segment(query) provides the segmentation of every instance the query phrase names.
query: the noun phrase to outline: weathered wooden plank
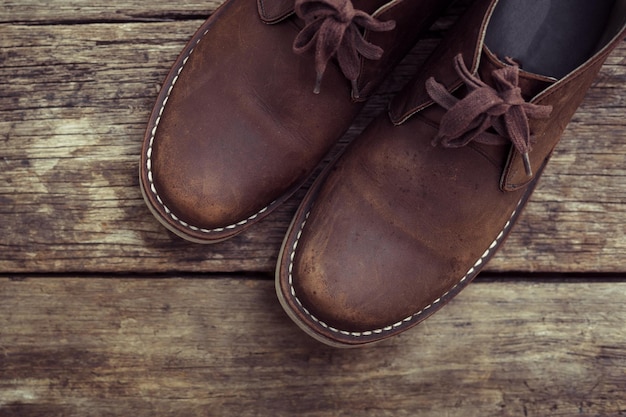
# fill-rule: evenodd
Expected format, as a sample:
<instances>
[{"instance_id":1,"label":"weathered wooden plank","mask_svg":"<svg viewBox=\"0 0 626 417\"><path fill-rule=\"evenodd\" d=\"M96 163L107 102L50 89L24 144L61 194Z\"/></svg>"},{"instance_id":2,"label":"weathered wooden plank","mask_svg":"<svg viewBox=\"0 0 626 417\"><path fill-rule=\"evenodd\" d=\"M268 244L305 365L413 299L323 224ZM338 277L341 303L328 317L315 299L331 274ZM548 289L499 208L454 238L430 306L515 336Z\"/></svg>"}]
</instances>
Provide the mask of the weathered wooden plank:
<instances>
[{"instance_id":1,"label":"weathered wooden plank","mask_svg":"<svg viewBox=\"0 0 626 417\"><path fill-rule=\"evenodd\" d=\"M75 278L0 279L0 416L95 416L116 415L153 416L157 415L274 416L549 416L618 416L626 412L626 327L625 282L584 282L562 283L504 282L474 283L442 311L407 333L378 345L358 350L338 350L317 344L293 325L278 306L271 282L257 279L185 279Z\"/></svg>"},{"instance_id":2,"label":"weathered wooden plank","mask_svg":"<svg viewBox=\"0 0 626 417\"><path fill-rule=\"evenodd\" d=\"M30 26L18 24L1 24L0 56L0 272L131 271L272 271L285 228L303 192L298 193L284 208L242 236L215 246L205 247L186 243L168 233L152 217L141 200L137 177L140 142L159 85L176 56L201 20L185 20L170 22L52 25ZM626 101L626 41L611 57L568 130L522 220L500 254L489 265L491 271L623 272L626 241L622 224L626 216ZM436 34L430 34L417 48L355 122L342 142L350 141L373 116L383 111L387 101L436 44Z\"/></svg>"},{"instance_id":3,"label":"weathered wooden plank","mask_svg":"<svg viewBox=\"0 0 626 417\"><path fill-rule=\"evenodd\" d=\"M49 0L44 2L32 0L4 0L0 12L0 23L11 23L15 22L26 23L51 23L101 21L131 21L182 18L201 15L210 15L224 0L187 0L183 2L176 2L157 0L149 3L137 0L123 1L113 1L99 0L86 2L81 0Z\"/></svg>"}]
</instances>

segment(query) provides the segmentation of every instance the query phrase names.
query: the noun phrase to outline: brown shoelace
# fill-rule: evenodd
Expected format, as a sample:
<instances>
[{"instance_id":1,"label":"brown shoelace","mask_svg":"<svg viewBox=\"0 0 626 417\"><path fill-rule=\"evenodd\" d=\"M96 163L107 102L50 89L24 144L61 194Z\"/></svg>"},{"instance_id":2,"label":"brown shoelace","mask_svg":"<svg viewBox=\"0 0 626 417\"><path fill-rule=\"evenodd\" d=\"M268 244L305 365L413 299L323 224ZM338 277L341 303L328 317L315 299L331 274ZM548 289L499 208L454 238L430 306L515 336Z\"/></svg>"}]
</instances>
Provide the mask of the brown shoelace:
<instances>
[{"instance_id":1,"label":"brown shoelace","mask_svg":"<svg viewBox=\"0 0 626 417\"><path fill-rule=\"evenodd\" d=\"M335 55L340 68L345 77L352 82L352 93L355 98L359 97L357 82L360 70L360 56L372 60L380 59L383 53L382 48L366 41L363 34L363 30L378 31L390 31L396 26L394 21L379 21L363 11L354 9L350 0L296 0L295 5L296 14L305 21L305 26L294 39L293 50L297 53L302 53L312 48L315 50L315 63L317 76L314 91L317 95L320 91L321 82L329 60Z\"/></svg>"},{"instance_id":2,"label":"brown shoelace","mask_svg":"<svg viewBox=\"0 0 626 417\"><path fill-rule=\"evenodd\" d=\"M438 134L434 141L445 147L462 147L473 141L486 144L502 144L510 141L522 156L527 176L533 176L529 156L531 145L534 140L529 127L529 118L547 118L553 110L551 106L537 105L525 101L518 86L519 74L519 66L509 58L505 67L492 71L494 87L489 86L477 76L472 75L466 66L460 54L455 57L455 69L468 89L467 95L461 99L450 94L444 86L431 78L426 81L426 91L432 99L447 110L441 121ZM492 127L495 133L489 132Z\"/></svg>"}]
</instances>

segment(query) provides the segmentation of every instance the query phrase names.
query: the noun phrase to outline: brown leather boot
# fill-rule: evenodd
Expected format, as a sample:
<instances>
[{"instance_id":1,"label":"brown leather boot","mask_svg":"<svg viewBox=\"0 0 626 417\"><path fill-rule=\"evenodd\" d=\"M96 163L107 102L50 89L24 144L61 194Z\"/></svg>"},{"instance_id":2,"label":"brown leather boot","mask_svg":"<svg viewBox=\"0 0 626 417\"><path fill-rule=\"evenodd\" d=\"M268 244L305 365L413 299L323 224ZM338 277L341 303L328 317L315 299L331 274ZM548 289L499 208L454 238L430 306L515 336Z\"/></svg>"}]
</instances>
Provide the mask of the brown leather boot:
<instances>
[{"instance_id":1,"label":"brown leather boot","mask_svg":"<svg viewBox=\"0 0 626 417\"><path fill-rule=\"evenodd\" d=\"M379 116L313 186L301 205L285 239L277 268L277 293L288 315L311 336L329 345L352 346L378 341L407 330L443 306L473 279L501 245L524 206L561 135L606 58L626 34L626 1L553 0L549 1L476 0L450 32L406 89L392 101L389 113Z\"/></svg>"},{"instance_id":2,"label":"brown leather boot","mask_svg":"<svg viewBox=\"0 0 626 417\"><path fill-rule=\"evenodd\" d=\"M200 28L184 49L165 81L149 122L142 149L140 173L141 189L149 208L167 228L185 239L202 243L216 242L235 235L262 218L287 199L307 178L349 126L363 104L390 70L414 45L420 32L427 28L449 1L433 0L236 0L227 0Z\"/></svg>"}]
</instances>

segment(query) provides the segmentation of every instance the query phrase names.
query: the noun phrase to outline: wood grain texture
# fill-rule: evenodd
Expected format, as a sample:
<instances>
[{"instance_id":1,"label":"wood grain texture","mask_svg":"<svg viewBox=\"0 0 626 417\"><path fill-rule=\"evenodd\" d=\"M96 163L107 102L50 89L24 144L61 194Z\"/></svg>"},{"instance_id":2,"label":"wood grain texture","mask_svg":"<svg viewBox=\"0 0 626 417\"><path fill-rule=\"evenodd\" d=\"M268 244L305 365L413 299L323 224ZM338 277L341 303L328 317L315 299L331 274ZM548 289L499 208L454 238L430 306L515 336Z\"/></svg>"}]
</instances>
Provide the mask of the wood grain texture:
<instances>
[{"instance_id":1,"label":"wood grain texture","mask_svg":"<svg viewBox=\"0 0 626 417\"><path fill-rule=\"evenodd\" d=\"M171 235L152 218L141 198L137 178L140 144L159 86L180 50L202 21L198 14L209 14L220 2L187 2L183 4L126 2L92 2L86 7L81 2L57 0L44 6L41 2L5 2L0 17L0 229L0 272L165 272L173 270L193 272L272 271L285 230L304 190L300 191L284 207L250 231L227 242L207 247L187 243ZM623 224L626 214L626 42L613 53L569 127L523 217L502 251L489 264L490 271L601 272L623 272L626 243ZM412 75L448 27L451 17L447 15L430 31L360 115L339 146L353 139ZM151 13L162 14L168 10L179 18L143 20ZM118 12L125 17L123 22L110 16Z\"/></svg>"},{"instance_id":2,"label":"wood grain texture","mask_svg":"<svg viewBox=\"0 0 626 417\"><path fill-rule=\"evenodd\" d=\"M487 417L492 416L626 416L626 308L625 303L626 131L626 41L610 57L568 129L528 207L503 249L489 264L490 279L480 278L438 313L414 329L381 344L360 350L338 350L319 345L291 323L278 304L269 278L287 225L307 187L301 190L278 211L245 234L217 245L202 246L184 242L161 227L142 202L137 178L141 138L162 80L187 40L222 0L164 1L5 0L0 8L0 417L207 416L411 416ZM468 2L462 0L441 18L367 105L338 146L338 150L355 137L413 74ZM557 274L543 281L537 271L575 273L579 281Z\"/></svg>"},{"instance_id":3,"label":"wood grain texture","mask_svg":"<svg viewBox=\"0 0 626 417\"><path fill-rule=\"evenodd\" d=\"M139 0L121 1L113 1L99 0L86 2L81 0L49 0L44 2L32 0L4 0L0 12L0 23L40 24L45 23L75 22L79 24L96 21L118 22L144 20L165 20L182 19L197 16L209 16L223 1L221 0L188 0L176 2L158 0L148 3Z\"/></svg>"},{"instance_id":4,"label":"wood grain texture","mask_svg":"<svg viewBox=\"0 0 626 417\"><path fill-rule=\"evenodd\" d=\"M63 277L61 278L0 279L0 414L4 416L146 416L456 416L463 417L512 416L616 416L626 414L626 327L625 283L605 282L540 283L524 282L475 282L448 306L421 325L393 339L366 349L339 350L319 345L295 327L278 307L272 283L255 279L217 277L213 279L189 278L152 279Z\"/></svg>"}]
</instances>

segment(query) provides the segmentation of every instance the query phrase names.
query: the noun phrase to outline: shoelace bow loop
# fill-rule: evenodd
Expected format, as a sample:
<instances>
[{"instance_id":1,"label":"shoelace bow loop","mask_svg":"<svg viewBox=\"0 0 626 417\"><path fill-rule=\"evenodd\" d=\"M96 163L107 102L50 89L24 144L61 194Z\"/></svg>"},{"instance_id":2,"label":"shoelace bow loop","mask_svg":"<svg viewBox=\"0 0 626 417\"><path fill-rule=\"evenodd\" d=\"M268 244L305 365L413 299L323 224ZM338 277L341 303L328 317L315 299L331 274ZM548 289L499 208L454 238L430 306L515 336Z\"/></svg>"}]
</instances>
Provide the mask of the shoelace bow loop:
<instances>
[{"instance_id":1,"label":"shoelace bow loop","mask_svg":"<svg viewBox=\"0 0 626 417\"><path fill-rule=\"evenodd\" d=\"M305 23L304 28L299 32L294 41L293 48L296 53L303 53L313 48L315 52L316 81L314 91L317 95L320 91L321 82L329 60L335 55L340 68L345 77L352 82L353 97L358 98L357 80L360 70L360 56L372 60L380 59L383 54L383 49L365 40L363 30L382 32L391 30L395 28L395 21L379 21L365 12L354 8L350 0L295 0L295 12Z\"/></svg>"},{"instance_id":2,"label":"shoelace bow loop","mask_svg":"<svg viewBox=\"0 0 626 417\"><path fill-rule=\"evenodd\" d=\"M529 155L534 138L530 131L529 118L548 118L552 110L552 106L538 105L526 101L522 96L519 84L519 66L512 59L507 59L507 65L492 72L494 87L490 86L469 71L460 54L455 57L455 69L468 89L468 93L460 99L452 95L446 88L431 77L426 83L426 91L432 99L447 110L441 120L438 134L434 141L445 147L462 147L473 141L486 144L502 144L510 141L522 157L527 176L532 177L532 171ZM489 132L492 127L495 133Z\"/></svg>"}]
</instances>

